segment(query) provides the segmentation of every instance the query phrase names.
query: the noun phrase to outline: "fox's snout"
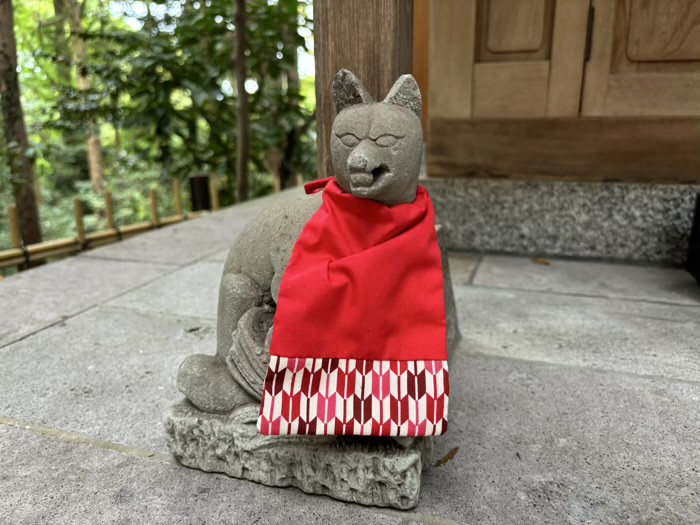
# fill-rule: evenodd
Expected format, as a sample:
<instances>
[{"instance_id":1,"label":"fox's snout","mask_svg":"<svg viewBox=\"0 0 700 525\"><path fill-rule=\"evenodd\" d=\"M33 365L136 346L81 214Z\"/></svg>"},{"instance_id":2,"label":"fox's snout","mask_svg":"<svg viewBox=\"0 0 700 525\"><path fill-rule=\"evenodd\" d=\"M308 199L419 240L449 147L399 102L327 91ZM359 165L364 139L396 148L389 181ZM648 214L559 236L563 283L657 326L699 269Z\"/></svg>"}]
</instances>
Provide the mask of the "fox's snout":
<instances>
[{"instance_id":1,"label":"fox's snout","mask_svg":"<svg viewBox=\"0 0 700 525\"><path fill-rule=\"evenodd\" d=\"M372 155L371 151L367 151L372 147L364 141L354 149L350 154L347 161L348 170L351 172L359 172L368 173L374 170L380 165L380 161L376 155Z\"/></svg>"}]
</instances>

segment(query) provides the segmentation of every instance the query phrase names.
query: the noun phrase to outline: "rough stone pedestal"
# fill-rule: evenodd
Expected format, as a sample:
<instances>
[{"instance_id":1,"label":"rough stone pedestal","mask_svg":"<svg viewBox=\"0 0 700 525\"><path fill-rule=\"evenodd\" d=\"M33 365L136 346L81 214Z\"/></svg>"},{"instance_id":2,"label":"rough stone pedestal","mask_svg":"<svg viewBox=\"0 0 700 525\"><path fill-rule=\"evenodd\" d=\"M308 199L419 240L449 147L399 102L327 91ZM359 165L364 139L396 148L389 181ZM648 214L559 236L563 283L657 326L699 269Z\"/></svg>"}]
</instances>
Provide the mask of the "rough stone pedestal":
<instances>
[{"instance_id":1,"label":"rough stone pedestal","mask_svg":"<svg viewBox=\"0 0 700 525\"><path fill-rule=\"evenodd\" d=\"M327 495L337 499L361 504L409 509L417 504L420 488L422 471L432 460L432 438L418 438L406 449L390 438L315 436L263 436L257 431L256 424L259 408L256 404L239 408L229 415L219 415L202 412L185 400L173 406L165 415L165 426L169 449L182 464L205 471L218 472L272 486L284 487L293 486L309 493Z\"/></svg>"}]
</instances>

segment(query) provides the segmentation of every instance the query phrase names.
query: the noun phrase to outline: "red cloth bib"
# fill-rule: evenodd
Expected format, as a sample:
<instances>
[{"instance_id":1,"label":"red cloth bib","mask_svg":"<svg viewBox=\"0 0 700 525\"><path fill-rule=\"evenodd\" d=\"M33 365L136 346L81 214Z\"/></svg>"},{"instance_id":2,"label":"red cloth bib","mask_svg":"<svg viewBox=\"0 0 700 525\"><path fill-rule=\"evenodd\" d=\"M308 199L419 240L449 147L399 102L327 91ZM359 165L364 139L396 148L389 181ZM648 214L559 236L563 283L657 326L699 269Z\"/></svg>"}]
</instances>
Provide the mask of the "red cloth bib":
<instances>
[{"instance_id":1,"label":"red cloth bib","mask_svg":"<svg viewBox=\"0 0 700 525\"><path fill-rule=\"evenodd\" d=\"M447 364L447 342L442 261L437 239L433 206L427 191L419 186L415 202L391 207L343 192L333 178L307 184L307 192L319 191L325 186L322 206L305 226L296 244L282 280L274 323L270 358L258 425L262 434L312 434L414 436L440 434L446 431L449 388Z\"/></svg>"}]
</instances>

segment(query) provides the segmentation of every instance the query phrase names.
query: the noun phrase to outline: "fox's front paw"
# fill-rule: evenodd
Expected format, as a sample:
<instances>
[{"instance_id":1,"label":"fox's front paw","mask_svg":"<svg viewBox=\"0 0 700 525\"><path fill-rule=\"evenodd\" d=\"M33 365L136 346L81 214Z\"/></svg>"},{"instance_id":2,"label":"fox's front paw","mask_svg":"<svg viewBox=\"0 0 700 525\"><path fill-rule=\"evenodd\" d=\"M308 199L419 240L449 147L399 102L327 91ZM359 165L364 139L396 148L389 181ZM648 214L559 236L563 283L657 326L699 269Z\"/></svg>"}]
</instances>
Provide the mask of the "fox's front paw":
<instances>
[{"instance_id":1,"label":"fox's front paw","mask_svg":"<svg viewBox=\"0 0 700 525\"><path fill-rule=\"evenodd\" d=\"M217 356L213 356L201 354L195 354L187 357L180 366L177 379L178 390L193 404L202 411L217 413L228 413L240 406L247 404L252 401L250 397L235 381L230 375L226 366Z\"/></svg>"}]
</instances>

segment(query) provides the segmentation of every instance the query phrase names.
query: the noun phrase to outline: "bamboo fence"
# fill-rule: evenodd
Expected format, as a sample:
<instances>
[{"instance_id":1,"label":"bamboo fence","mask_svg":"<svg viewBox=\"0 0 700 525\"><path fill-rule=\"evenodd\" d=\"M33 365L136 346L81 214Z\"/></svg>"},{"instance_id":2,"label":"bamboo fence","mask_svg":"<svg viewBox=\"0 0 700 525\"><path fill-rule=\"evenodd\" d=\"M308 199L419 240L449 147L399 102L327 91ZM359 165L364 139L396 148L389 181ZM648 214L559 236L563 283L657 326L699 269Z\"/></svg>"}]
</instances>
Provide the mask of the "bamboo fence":
<instances>
[{"instance_id":1,"label":"bamboo fence","mask_svg":"<svg viewBox=\"0 0 700 525\"><path fill-rule=\"evenodd\" d=\"M13 206L8 207L9 226L12 248L0 252L0 269L16 266L19 272L33 263L43 261L50 257L71 255L86 250L113 243L156 228L196 218L208 213L208 211L185 213L183 207L180 181L173 181L173 187L175 210L175 215L168 217L160 217L157 190L150 189L150 220L117 227L114 217L112 196L110 191L104 191L104 207L107 229L86 233L84 225L82 201L74 198L74 212L76 237L47 241L35 244L24 245L21 238L17 208ZM218 187L216 180L211 180L211 210L219 210Z\"/></svg>"}]
</instances>

